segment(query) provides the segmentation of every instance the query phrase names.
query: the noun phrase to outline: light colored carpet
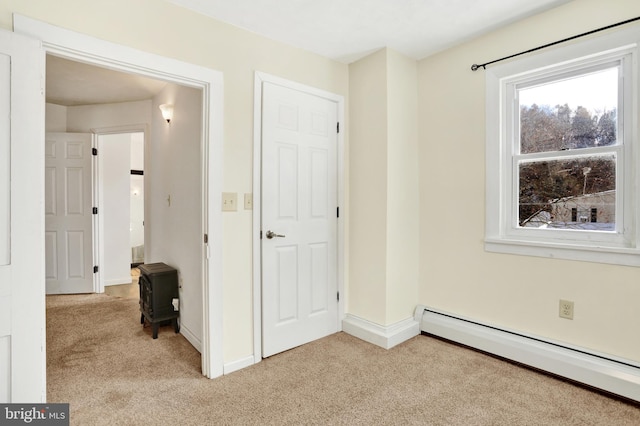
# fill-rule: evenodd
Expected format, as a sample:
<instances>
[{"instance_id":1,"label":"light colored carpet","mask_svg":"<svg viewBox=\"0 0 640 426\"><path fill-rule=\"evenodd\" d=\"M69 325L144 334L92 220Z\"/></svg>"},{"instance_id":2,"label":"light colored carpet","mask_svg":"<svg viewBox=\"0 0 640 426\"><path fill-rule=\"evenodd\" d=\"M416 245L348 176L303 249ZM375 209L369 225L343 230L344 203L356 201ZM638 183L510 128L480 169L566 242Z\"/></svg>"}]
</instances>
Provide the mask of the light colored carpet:
<instances>
[{"instance_id":1,"label":"light colored carpet","mask_svg":"<svg viewBox=\"0 0 640 426\"><path fill-rule=\"evenodd\" d=\"M200 376L200 354L180 335L176 335L170 327L161 327L157 340L152 340L150 327L141 327L137 300L103 295L47 296L47 340L48 402L70 402L72 425L413 425L640 425L640 407L435 338L418 336L390 350L384 350L342 332L272 357L256 365L213 380Z\"/></svg>"}]
</instances>

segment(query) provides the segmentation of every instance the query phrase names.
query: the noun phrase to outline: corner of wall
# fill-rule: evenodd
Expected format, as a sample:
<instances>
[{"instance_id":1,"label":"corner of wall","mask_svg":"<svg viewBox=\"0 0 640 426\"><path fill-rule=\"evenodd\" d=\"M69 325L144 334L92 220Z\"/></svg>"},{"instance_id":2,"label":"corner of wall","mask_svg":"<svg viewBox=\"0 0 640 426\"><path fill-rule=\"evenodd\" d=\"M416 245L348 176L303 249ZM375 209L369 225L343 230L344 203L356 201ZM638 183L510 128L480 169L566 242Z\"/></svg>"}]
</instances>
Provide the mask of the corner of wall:
<instances>
[{"instance_id":1,"label":"corner of wall","mask_svg":"<svg viewBox=\"0 0 640 426\"><path fill-rule=\"evenodd\" d=\"M51 103L45 103L45 132L67 132L67 107Z\"/></svg>"},{"instance_id":2,"label":"corner of wall","mask_svg":"<svg viewBox=\"0 0 640 426\"><path fill-rule=\"evenodd\" d=\"M355 337L386 349L389 349L420 334L420 323L413 317L398 322L387 326L382 326L348 313L342 323L343 331Z\"/></svg>"}]
</instances>

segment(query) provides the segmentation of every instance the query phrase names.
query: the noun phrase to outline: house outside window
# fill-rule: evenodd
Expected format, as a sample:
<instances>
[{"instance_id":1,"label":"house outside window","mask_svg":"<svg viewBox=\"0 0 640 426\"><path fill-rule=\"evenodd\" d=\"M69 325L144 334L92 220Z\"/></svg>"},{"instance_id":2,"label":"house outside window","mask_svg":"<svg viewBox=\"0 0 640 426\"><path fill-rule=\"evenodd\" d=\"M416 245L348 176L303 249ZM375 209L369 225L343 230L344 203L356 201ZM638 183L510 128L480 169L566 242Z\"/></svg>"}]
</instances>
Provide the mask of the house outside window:
<instances>
[{"instance_id":1,"label":"house outside window","mask_svg":"<svg viewBox=\"0 0 640 426\"><path fill-rule=\"evenodd\" d=\"M640 30L630 29L564 46L502 65L487 69L487 177L487 198L485 247L488 251L592 261L640 266L638 201L637 197L640 144L638 140L638 66Z\"/></svg>"},{"instance_id":2,"label":"house outside window","mask_svg":"<svg viewBox=\"0 0 640 426\"><path fill-rule=\"evenodd\" d=\"M566 198L558 200L550 200L551 212L546 225L560 229L574 229L608 231L615 231L615 191L607 191Z\"/></svg>"}]
</instances>

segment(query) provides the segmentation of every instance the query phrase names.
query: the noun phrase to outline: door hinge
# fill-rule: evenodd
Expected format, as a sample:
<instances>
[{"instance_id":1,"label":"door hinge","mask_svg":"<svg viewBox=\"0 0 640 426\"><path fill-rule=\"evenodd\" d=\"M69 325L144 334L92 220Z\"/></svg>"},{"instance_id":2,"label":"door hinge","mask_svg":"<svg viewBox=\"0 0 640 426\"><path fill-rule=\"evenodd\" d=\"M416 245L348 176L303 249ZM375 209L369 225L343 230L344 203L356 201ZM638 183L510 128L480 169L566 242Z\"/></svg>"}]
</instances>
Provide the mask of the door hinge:
<instances>
[{"instance_id":1,"label":"door hinge","mask_svg":"<svg viewBox=\"0 0 640 426\"><path fill-rule=\"evenodd\" d=\"M341 293L337 292L337 299L338 303L340 299L340 294Z\"/></svg>"},{"instance_id":2,"label":"door hinge","mask_svg":"<svg viewBox=\"0 0 640 426\"><path fill-rule=\"evenodd\" d=\"M98 273L99 269L99 268L97 265L93 267L93 273Z\"/></svg>"},{"instance_id":3,"label":"door hinge","mask_svg":"<svg viewBox=\"0 0 640 426\"><path fill-rule=\"evenodd\" d=\"M340 133L339 121L338 123L337 121L337 133Z\"/></svg>"},{"instance_id":4,"label":"door hinge","mask_svg":"<svg viewBox=\"0 0 640 426\"><path fill-rule=\"evenodd\" d=\"M97 207L93 207L92 209L92 213L95 215L96 214L98 214L98 209Z\"/></svg>"},{"instance_id":5,"label":"door hinge","mask_svg":"<svg viewBox=\"0 0 640 426\"><path fill-rule=\"evenodd\" d=\"M339 215L339 207L337 207L337 218L341 217Z\"/></svg>"},{"instance_id":6,"label":"door hinge","mask_svg":"<svg viewBox=\"0 0 640 426\"><path fill-rule=\"evenodd\" d=\"M98 151L97 148L92 148L92 154L93 156L97 156L98 155Z\"/></svg>"},{"instance_id":7,"label":"door hinge","mask_svg":"<svg viewBox=\"0 0 640 426\"><path fill-rule=\"evenodd\" d=\"M208 234L205 233L204 236L204 243L207 244L208 244Z\"/></svg>"}]
</instances>

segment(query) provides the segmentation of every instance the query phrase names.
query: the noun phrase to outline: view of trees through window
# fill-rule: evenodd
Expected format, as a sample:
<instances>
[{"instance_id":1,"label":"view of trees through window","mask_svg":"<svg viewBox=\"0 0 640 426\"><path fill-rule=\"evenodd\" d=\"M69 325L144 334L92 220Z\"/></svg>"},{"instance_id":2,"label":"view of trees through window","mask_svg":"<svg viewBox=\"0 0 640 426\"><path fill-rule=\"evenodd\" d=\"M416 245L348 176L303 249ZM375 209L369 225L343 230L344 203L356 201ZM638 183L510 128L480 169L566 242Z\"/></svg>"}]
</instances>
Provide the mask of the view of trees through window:
<instances>
[{"instance_id":1,"label":"view of trees through window","mask_svg":"<svg viewBox=\"0 0 640 426\"><path fill-rule=\"evenodd\" d=\"M615 146L617 142L617 110L615 106L599 108L579 106L572 108L568 102L551 106L544 104L544 96L539 96L541 103L520 104L520 154L517 161L519 176L519 226L565 229L580 229L613 231L615 227L615 202L617 154L615 150L603 150L598 148ZM583 90L588 92L594 81L590 81L587 76L571 80L571 85L582 84ZM553 90L563 92L570 101L573 92L563 82L554 82ZM617 74L608 80L609 88L617 97Z\"/></svg>"}]
</instances>

